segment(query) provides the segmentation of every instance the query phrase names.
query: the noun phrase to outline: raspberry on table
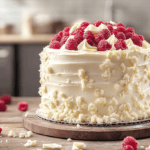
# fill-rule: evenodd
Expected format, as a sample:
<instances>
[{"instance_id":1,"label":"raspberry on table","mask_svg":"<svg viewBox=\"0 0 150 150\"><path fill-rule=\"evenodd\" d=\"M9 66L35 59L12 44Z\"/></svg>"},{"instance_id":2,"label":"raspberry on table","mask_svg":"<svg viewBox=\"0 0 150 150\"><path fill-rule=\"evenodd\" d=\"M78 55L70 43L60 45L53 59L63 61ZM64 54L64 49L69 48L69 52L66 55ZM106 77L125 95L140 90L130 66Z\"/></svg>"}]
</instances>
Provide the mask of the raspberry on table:
<instances>
[{"instance_id":1,"label":"raspberry on table","mask_svg":"<svg viewBox=\"0 0 150 150\"><path fill-rule=\"evenodd\" d=\"M105 39L107 39L111 36L111 32L107 29L104 29L100 31L100 35L101 33L103 35Z\"/></svg>"},{"instance_id":2,"label":"raspberry on table","mask_svg":"<svg viewBox=\"0 0 150 150\"><path fill-rule=\"evenodd\" d=\"M28 103L26 102L19 102L17 106L18 110L22 111L26 111L28 108Z\"/></svg>"},{"instance_id":3,"label":"raspberry on table","mask_svg":"<svg viewBox=\"0 0 150 150\"><path fill-rule=\"evenodd\" d=\"M135 36L131 36L133 37L131 38L134 44L138 46L142 47L142 41L139 37L138 35L133 35Z\"/></svg>"},{"instance_id":4,"label":"raspberry on table","mask_svg":"<svg viewBox=\"0 0 150 150\"><path fill-rule=\"evenodd\" d=\"M49 47L50 48L56 49L60 49L61 47L61 43L58 41L51 41Z\"/></svg>"},{"instance_id":5,"label":"raspberry on table","mask_svg":"<svg viewBox=\"0 0 150 150\"><path fill-rule=\"evenodd\" d=\"M98 44L100 40L104 40L105 39L103 35L101 34L97 34L96 36L95 34L95 39L94 41L97 45Z\"/></svg>"},{"instance_id":6,"label":"raspberry on table","mask_svg":"<svg viewBox=\"0 0 150 150\"><path fill-rule=\"evenodd\" d=\"M64 28L63 32L69 32L70 31L70 27L65 27L67 28Z\"/></svg>"},{"instance_id":7,"label":"raspberry on table","mask_svg":"<svg viewBox=\"0 0 150 150\"><path fill-rule=\"evenodd\" d=\"M86 39L89 39L94 40L94 35L92 31L89 30L85 32L83 36L85 40Z\"/></svg>"},{"instance_id":8,"label":"raspberry on table","mask_svg":"<svg viewBox=\"0 0 150 150\"><path fill-rule=\"evenodd\" d=\"M134 34L135 32L135 30L131 27L127 27L129 28L126 28L125 34L126 33L130 32Z\"/></svg>"},{"instance_id":9,"label":"raspberry on table","mask_svg":"<svg viewBox=\"0 0 150 150\"><path fill-rule=\"evenodd\" d=\"M95 21L93 24L94 26L98 27L104 22L102 21Z\"/></svg>"},{"instance_id":10,"label":"raspberry on table","mask_svg":"<svg viewBox=\"0 0 150 150\"><path fill-rule=\"evenodd\" d=\"M125 34L126 38L127 39L132 38L133 34L132 32L128 32Z\"/></svg>"},{"instance_id":11,"label":"raspberry on table","mask_svg":"<svg viewBox=\"0 0 150 150\"><path fill-rule=\"evenodd\" d=\"M133 150L136 150L138 146L138 144L135 138L130 136L128 136L125 138L124 139L122 143L122 146L123 148L128 145L132 146L133 148Z\"/></svg>"},{"instance_id":12,"label":"raspberry on table","mask_svg":"<svg viewBox=\"0 0 150 150\"><path fill-rule=\"evenodd\" d=\"M6 111L7 107L4 101L0 100L0 111Z\"/></svg>"},{"instance_id":13,"label":"raspberry on table","mask_svg":"<svg viewBox=\"0 0 150 150\"><path fill-rule=\"evenodd\" d=\"M2 95L1 100L5 102L5 104L7 104L11 103L12 99L13 98L9 95Z\"/></svg>"},{"instance_id":14,"label":"raspberry on table","mask_svg":"<svg viewBox=\"0 0 150 150\"><path fill-rule=\"evenodd\" d=\"M51 40L52 41L59 41L60 43L61 37L61 36L57 34L53 36Z\"/></svg>"},{"instance_id":15,"label":"raspberry on table","mask_svg":"<svg viewBox=\"0 0 150 150\"><path fill-rule=\"evenodd\" d=\"M124 33L123 32L119 32L115 35L117 39L127 40L126 39L126 37Z\"/></svg>"},{"instance_id":16,"label":"raspberry on table","mask_svg":"<svg viewBox=\"0 0 150 150\"><path fill-rule=\"evenodd\" d=\"M103 51L110 50L112 47L112 45L107 42L108 41L102 40L98 43L98 51Z\"/></svg>"},{"instance_id":17,"label":"raspberry on table","mask_svg":"<svg viewBox=\"0 0 150 150\"><path fill-rule=\"evenodd\" d=\"M0 128L0 134L2 132L2 128Z\"/></svg>"},{"instance_id":18,"label":"raspberry on table","mask_svg":"<svg viewBox=\"0 0 150 150\"><path fill-rule=\"evenodd\" d=\"M131 145L127 145L122 149L127 150L134 150L132 146Z\"/></svg>"},{"instance_id":19,"label":"raspberry on table","mask_svg":"<svg viewBox=\"0 0 150 150\"><path fill-rule=\"evenodd\" d=\"M118 26L117 29L118 32L123 32L124 34L126 30L125 27L121 26Z\"/></svg>"},{"instance_id":20,"label":"raspberry on table","mask_svg":"<svg viewBox=\"0 0 150 150\"><path fill-rule=\"evenodd\" d=\"M127 46L124 40L120 39L121 40L117 40L114 45L117 51L118 50L120 49L123 50L127 49Z\"/></svg>"},{"instance_id":21,"label":"raspberry on table","mask_svg":"<svg viewBox=\"0 0 150 150\"><path fill-rule=\"evenodd\" d=\"M125 28L125 26L121 23L117 23L116 25L117 27L121 26Z\"/></svg>"},{"instance_id":22,"label":"raspberry on table","mask_svg":"<svg viewBox=\"0 0 150 150\"><path fill-rule=\"evenodd\" d=\"M75 39L69 39L66 44L65 47L66 49L71 50L77 50L77 43Z\"/></svg>"},{"instance_id":23,"label":"raspberry on table","mask_svg":"<svg viewBox=\"0 0 150 150\"><path fill-rule=\"evenodd\" d=\"M65 44L65 43L69 37L70 36L63 36L60 42L61 45Z\"/></svg>"}]
</instances>

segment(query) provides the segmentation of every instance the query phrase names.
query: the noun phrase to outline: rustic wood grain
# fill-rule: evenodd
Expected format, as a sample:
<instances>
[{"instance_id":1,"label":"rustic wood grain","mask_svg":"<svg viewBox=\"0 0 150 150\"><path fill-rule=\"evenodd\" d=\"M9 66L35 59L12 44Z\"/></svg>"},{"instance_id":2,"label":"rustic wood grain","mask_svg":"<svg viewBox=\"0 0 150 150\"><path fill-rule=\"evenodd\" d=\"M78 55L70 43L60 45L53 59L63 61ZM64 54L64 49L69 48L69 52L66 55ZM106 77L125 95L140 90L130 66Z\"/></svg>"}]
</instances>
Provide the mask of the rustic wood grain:
<instances>
[{"instance_id":1,"label":"rustic wood grain","mask_svg":"<svg viewBox=\"0 0 150 150\"><path fill-rule=\"evenodd\" d=\"M21 117L23 113L18 111L16 106L18 102L23 101L25 101L29 103L29 111L33 109L37 108L40 102L40 98L31 98L33 97L27 98L23 98L17 97L19 98L13 98L13 101L11 105L8 105L8 110L5 112L4 113L0 112L0 127L4 128L0 138L0 150L33 150L42 149L42 144L55 143L60 144L63 146L63 150L71 150L72 145L74 141L77 142L81 141L85 143L87 145L86 150L122 150L121 144L122 142L122 140L114 141L88 141L78 140L74 140L71 142L69 142L65 139L56 138L45 136L38 134L34 133L32 137L31 138L27 138L21 139L17 137L15 138L11 138L7 136L8 132L11 130L13 130L17 135L18 136L21 131L27 131L23 126L21 122L22 117ZM146 148L140 148L140 146L148 147L150 144L150 138L144 138L136 141L139 143L138 150L143 150ZM27 141L27 139L36 140L37 140L37 147L25 148L24 145ZM7 139L7 143L6 141Z\"/></svg>"}]
</instances>

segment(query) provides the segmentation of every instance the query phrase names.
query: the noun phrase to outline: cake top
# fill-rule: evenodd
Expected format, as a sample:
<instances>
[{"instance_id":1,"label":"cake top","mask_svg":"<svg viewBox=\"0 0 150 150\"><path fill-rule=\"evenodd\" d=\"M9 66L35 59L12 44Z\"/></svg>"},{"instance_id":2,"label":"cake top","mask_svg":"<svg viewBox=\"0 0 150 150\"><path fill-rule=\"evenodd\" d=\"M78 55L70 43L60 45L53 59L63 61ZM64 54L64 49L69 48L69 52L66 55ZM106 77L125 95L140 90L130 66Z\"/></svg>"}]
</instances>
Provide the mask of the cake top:
<instances>
[{"instance_id":1,"label":"cake top","mask_svg":"<svg viewBox=\"0 0 150 150\"><path fill-rule=\"evenodd\" d=\"M68 27L64 28L64 30L53 36L48 48L64 50L83 51L90 51L95 52L99 51L118 50L141 50L150 48L150 44L143 39L145 38L141 35L136 34L134 29L131 27L126 28L122 23L116 23L111 21L109 22L95 21L94 23L84 22L80 23L76 23L75 25L70 28Z\"/></svg>"}]
</instances>

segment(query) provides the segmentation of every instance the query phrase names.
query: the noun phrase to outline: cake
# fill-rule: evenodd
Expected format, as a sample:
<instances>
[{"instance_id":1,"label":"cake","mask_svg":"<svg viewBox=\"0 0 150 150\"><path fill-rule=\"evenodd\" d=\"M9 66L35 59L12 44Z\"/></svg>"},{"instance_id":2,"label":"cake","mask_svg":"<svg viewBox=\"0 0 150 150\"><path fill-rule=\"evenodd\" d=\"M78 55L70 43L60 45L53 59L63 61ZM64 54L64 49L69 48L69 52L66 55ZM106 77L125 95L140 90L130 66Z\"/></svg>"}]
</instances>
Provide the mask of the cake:
<instances>
[{"instance_id":1,"label":"cake","mask_svg":"<svg viewBox=\"0 0 150 150\"><path fill-rule=\"evenodd\" d=\"M93 23L83 22L79 24L77 22L72 28L67 27L62 31L52 37L50 44L44 48L44 49L40 54L41 61L40 70L40 80L41 86L38 93L41 95L40 112L44 118L50 119L56 121L63 121L71 123L82 123L103 124L123 122L131 122L145 119L150 117L150 44L145 40L143 36L136 34L134 29L131 27L126 28L122 23L96 21Z\"/></svg>"}]
</instances>

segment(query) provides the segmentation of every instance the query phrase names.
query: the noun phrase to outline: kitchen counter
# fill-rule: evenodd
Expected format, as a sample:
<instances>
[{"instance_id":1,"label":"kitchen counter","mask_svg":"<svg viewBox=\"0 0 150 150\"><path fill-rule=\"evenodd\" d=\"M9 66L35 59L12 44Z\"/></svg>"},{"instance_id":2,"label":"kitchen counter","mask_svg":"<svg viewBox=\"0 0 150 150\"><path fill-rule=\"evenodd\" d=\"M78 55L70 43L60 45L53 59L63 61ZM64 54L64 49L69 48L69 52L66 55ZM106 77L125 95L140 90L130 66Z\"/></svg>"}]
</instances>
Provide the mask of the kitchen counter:
<instances>
[{"instance_id":1,"label":"kitchen counter","mask_svg":"<svg viewBox=\"0 0 150 150\"><path fill-rule=\"evenodd\" d=\"M41 135L34 133L32 137L28 138L24 138L20 139L18 136L20 132L25 131L27 130L23 128L22 123L22 116L23 112L21 112L18 110L17 109L17 103L23 101L28 102L29 106L29 110L38 108L38 106L40 102L40 98L38 97L13 97L13 103L6 106L8 107L6 112L0 112L0 127L4 128L3 129L0 139L0 149L3 150L29 150L35 150L40 149L42 150L42 144L46 144L55 143L60 144L64 147L61 149L66 150L71 150L73 142L79 142L79 140L72 140L72 142L68 142L66 139L62 139L51 137ZM80 139L80 142L84 142L86 145L87 146L85 150L122 150L122 149L121 145L122 141L81 141ZM139 144L138 150L146 149L144 148L140 148L140 146L148 147L150 144L150 138L147 138L143 139L137 140ZM24 145L26 143L28 139L35 140L37 141L37 145L35 147L25 148ZM12 130L17 134L17 137L15 138L8 137L8 133L11 129Z\"/></svg>"},{"instance_id":2,"label":"kitchen counter","mask_svg":"<svg viewBox=\"0 0 150 150\"><path fill-rule=\"evenodd\" d=\"M21 35L0 35L0 44L48 44L50 41L53 35L54 34L38 34L36 35L36 34L29 37L25 37Z\"/></svg>"}]
</instances>

